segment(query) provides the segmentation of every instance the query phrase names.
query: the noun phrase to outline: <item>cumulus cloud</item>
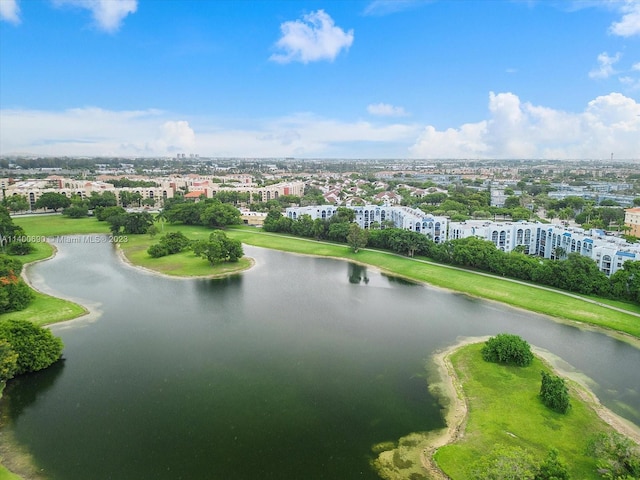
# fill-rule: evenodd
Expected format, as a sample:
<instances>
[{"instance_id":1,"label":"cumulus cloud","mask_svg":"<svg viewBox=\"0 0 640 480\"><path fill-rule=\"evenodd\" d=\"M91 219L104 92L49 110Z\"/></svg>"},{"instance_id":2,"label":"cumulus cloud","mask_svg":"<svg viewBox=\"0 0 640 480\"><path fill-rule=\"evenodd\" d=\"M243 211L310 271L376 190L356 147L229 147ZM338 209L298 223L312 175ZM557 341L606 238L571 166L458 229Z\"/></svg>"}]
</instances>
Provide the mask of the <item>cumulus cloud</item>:
<instances>
[{"instance_id":1,"label":"cumulus cloud","mask_svg":"<svg viewBox=\"0 0 640 480\"><path fill-rule=\"evenodd\" d=\"M636 0L625 0L620 9L623 14L621 20L612 24L609 29L609 33L619 36L628 37L640 35L640 1Z\"/></svg>"},{"instance_id":2,"label":"cumulus cloud","mask_svg":"<svg viewBox=\"0 0 640 480\"><path fill-rule=\"evenodd\" d=\"M621 54L618 52L613 56L609 56L608 52L604 52L597 56L599 67L589 72L589 78L607 78L616 73L613 67L621 58Z\"/></svg>"},{"instance_id":3,"label":"cumulus cloud","mask_svg":"<svg viewBox=\"0 0 640 480\"><path fill-rule=\"evenodd\" d=\"M53 4L59 7L64 6L70 6L82 8L90 11L98 28L104 31L111 33L117 31L120 27L123 21L128 15L136 12L137 8L137 0L54 0Z\"/></svg>"},{"instance_id":4,"label":"cumulus cloud","mask_svg":"<svg viewBox=\"0 0 640 480\"><path fill-rule=\"evenodd\" d=\"M15 24L20 24L20 11L19 6L16 0L0 0L0 20Z\"/></svg>"},{"instance_id":5,"label":"cumulus cloud","mask_svg":"<svg viewBox=\"0 0 640 480\"><path fill-rule=\"evenodd\" d=\"M176 152L193 151L195 144L195 133L187 121L166 121L161 127L161 138L157 145L160 150L165 150L169 152Z\"/></svg>"},{"instance_id":6,"label":"cumulus cloud","mask_svg":"<svg viewBox=\"0 0 640 480\"><path fill-rule=\"evenodd\" d=\"M369 114L379 116L386 116L397 117L406 116L407 114L403 107L394 106L390 104L382 103L368 105L367 110Z\"/></svg>"},{"instance_id":7,"label":"cumulus cloud","mask_svg":"<svg viewBox=\"0 0 640 480\"><path fill-rule=\"evenodd\" d=\"M617 158L640 159L640 103L617 92L601 96L588 103L584 111L579 113L570 113L522 102L514 93L496 93L491 92L489 98L489 119L440 132L432 126L427 126L410 149L411 156L423 158L537 158L560 159L606 158L614 151Z\"/></svg>"},{"instance_id":8,"label":"cumulus cloud","mask_svg":"<svg viewBox=\"0 0 640 480\"><path fill-rule=\"evenodd\" d=\"M302 20L289 21L282 23L280 27L282 35L275 45L279 49L284 52L271 55L270 60L280 63L289 63L293 61L298 61L306 64L313 61L326 60L333 61L342 50L346 50L352 45L354 37L353 29L346 32L335 24L332 18L322 10L319 10L303 16Z\"/></svg>"},{"instance_id":9,"label":"cumulus cloud","mask_svg":"<svg viewBox=\"0 0 640 480\"><path fill-rule=\"evenodd\" d=\"M522 101L514 92L491 93L488 98L486 119L442 130L430 125L424 126L398 121L386 122L348 121L302 113L271 119L246 119L232 128L226 120L207 117L177 117L171 113L154 110L126 111L111 111L98 108L84 108L53 112L32 110L0 110L0 155L23 154L50 155L133 156L174 156L175 152L197 153L203 156L271 157L395 158L410 156L416 158L490 158L607 159L613 151L617 158L640 159L640 103L620 93L613 93L595 98L579 112L567 112Z\"/></svg>"}]
</instances>

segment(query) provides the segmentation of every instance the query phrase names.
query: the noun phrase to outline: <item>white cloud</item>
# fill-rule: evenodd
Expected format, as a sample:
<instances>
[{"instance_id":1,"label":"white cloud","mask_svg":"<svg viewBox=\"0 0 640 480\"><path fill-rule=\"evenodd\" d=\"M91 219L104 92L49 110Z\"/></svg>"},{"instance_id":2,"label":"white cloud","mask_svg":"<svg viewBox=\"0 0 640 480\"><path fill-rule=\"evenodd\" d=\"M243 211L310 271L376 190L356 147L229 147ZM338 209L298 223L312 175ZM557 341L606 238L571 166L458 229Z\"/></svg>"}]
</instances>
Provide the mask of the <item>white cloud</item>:
<instances>
[{"instance_id":1,"label":"white cloud","mask_svg":"<svg viewBox=\"0 0 640 480\"><path fill-rule=\"evenodd\" d=\"M438 132L433 126L427 126L409 150L412 156L420 158L537 158L560 159L608 158L611 152L615 152L617 158L640 159L640 103L617 92L601 96L590 102L582 113L570 113L521 102L513 93L495 93L489 95L489 119Z\"/></svg>"},{"instance_id":2,"label":"white cloud","mask_svg":"<svg viewBox=\"0 0 640 480\"><path fill-rule=\"evenodd\" d=\"M16 24L20 24L20 11L19 6L16 0L0 0L0 20L6 21L10 23Z\"/></svg>"},{"instance_id":3,"label":"white cloud","mask_svg":"<svg viewBox=\"0 0 640 480\"><path fill-rule=\"evenodd\" d=\"M160 140L157 144L157 149L164 150L171 152L176 152L193 151L195 144L195 133L187 121L166 121L161 128L162 135Z\"/></svg>"},{"instance_id":4,"label":"white cloud","mask_svg":"<svg viewBox=\"0 0 640 480\"><path fill-rule=\"evenodd\" d=\"M201 155L250 157L295 156L395 156L404 151L420 132L416 125L396 124L377 126L367 122L347 122L331 119L319 118L310 114L299 114L263 121L250 120L238 128L229 128L227 122L203 118L176 120L166 113L155 110L137 111L110 111L97 108L85 108L54 112L23 110L0 110L0 156L19 153L44 155L141 156L173 156L175 152L197 153Z\"/></svg>"},{"instance_id":5,"label":"white cloud","mask_svg":"<svg viewBox=\"0 0 640 480\"><path fill-rule=\"evenodd\" d=\"M343 49L347 49L352 45L354 37L353 29L347 32L336 26L332 18L322 10L319 10L303 16L303 20L288 21L281 24L282 37L276 42L276 47L285 53L272 54L271 60L280 63L289 63L293 61L298 61L306 64L313 61L326 60L333 61Z\"/></svg>"},{"instance_id":6,"label":"white cloud","mask_svg":"<svg viewBox=\"0 0 640 480\"><path fill-rule=\"evenodd\" d=\"M614 151L616 158L640 159L640 103L620 93L611 93L591 100L581 112L568 112L524 102L514 93L489 93L486 119L443 130L404 122L377 123L324 118L308 113L303 113L272 119L248 119L232 128L227 120L207 117L182 117L156 110L128 111L110 111L98 108L85 108L54 112L27 110L0 110L0 155L22 154L85 156L174 156L176 152L197 153L204 156L277 157L392 158L411 156L415 158L491 158L606 159Z\"/></svg>"},{"instance_id":7,"label":"white cloud","mask_svg":"<svg viewBox=\"0 0 640 480\"><path fill-rule=\"evenodd\" d=\"M632 66L632 70L636 71L640 71L640 62L637 63Z\"/></svg>"},{"instance_id":8,"label":"white cloud","mask_svg":"<svg viewBox=\"0 0 640 480\"><path fill-rule=\"evenodd\" d=\"M59 6L72 6L82 8L90 11L99 29L112 33L119 29L125 17L130 14L135 13L137 9L137 0L53 0L54 5Z\"/></svg>"},{"instance_id":9,"label":"white cloud","mask_svg":"<svg viewBox=\"0 0 640 480\"><path fill-rule=\"evenodd\" d=\"M403 116L407 116L407 112L405 111L403 107L394 106L390 104L382 103L368 105L367 110L369 114L379 116L393 116L398 117Z\"/></svg>"},{"instance_id":10,"label":"white cloud","mask_svg":"<svg viewBox=\"0 0 640 480\"><path fill-rule=\"evenodd\" d=\"M620 22L615 22L610 26L609 31L611 33L618 36L628 37L640 35L640 1L636 0L625 0L620 8L622 15Z\"/></svg>"},{"instance_id":11,"label":"white cloud","mask_svg":"<svg viewBox=\"0 0 640 480\"><path fill-rule=\"evenodd\" d=\"M597 58L600 67L589 72L589 78L607 78L616 73L613 67L620 59L621 55L619 52L614 55L616 56L609 56L607 52L602 52Z\"/></svg>"}]
</instances>

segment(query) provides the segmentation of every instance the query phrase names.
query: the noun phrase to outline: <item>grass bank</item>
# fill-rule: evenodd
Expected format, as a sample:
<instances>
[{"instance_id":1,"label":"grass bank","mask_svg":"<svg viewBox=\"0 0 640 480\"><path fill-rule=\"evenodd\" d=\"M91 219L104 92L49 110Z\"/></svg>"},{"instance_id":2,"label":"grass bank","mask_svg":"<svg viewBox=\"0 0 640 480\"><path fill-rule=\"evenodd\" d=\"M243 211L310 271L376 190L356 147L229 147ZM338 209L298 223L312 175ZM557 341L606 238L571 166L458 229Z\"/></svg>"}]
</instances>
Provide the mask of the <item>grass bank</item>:
<instances>
[{"instance_id":1,"label":"grass bank","mask_svg":"<svg viewBox=\"0 0 640 480\"><path fill-rule=\"evenodd\" d=\"M551 371L540 358L536 357L532 365L526 368L505 366L483 361L480 352L482 345L478 343L462 347L449 356L467 403L468 413L464 435L454 443L440 448L435 455L436 462L449 477L455 480L469 478L474 464L480 457L485 456L498 446L522 448L532 453L535 458L542 461L552 447L557 448L563 461L569 469L572 478L588 480L601 478L597 473L596 460L585 453L588 443L595 434L614 430L596 414L593 403L580 399L580 387L568 380L572 407L568 414L563 415L552 411L543 405L539 397L542 370Z\"/></svg>"},{"instance_id":2,"label":"grass bank","mask_svg":"<svg viewBox=\"0 0 640 480\"><path fill-rule=\"evenodd\" d=\"M22 319L31 321L36 324L41 326L73 319L78 317L87 313L87 308L70 301L43 293L37 290L33 289L35 297L26 309L19 311L0 314L0 321L7 319ZM34 242L33 245L35 249L32 253L19 257L28 270L28 264L44 260L54 255L55 251L54 247L48 243Z\"/></svg>"},{"instance_id":3,"label":"grass bank","mask_svg":"<svg viewBox=\"0 0 640 480\"><path fill-rule=\"evenodd\" d=\"M238 239L246 244L303 254L341 258L376 267L386 272L409 279L495 301L560 319L579 322L625 333L640 339L640 306L578 296L534 285L513 281L503 278L434 263L422 258L409 258L386 252L371 250L362 250L355 255L348 246L273 234L249 227L230 228L227 233L230 237ZM626 311L615 310L609 307L619 308Z\"/></svg>"}]
</instances>

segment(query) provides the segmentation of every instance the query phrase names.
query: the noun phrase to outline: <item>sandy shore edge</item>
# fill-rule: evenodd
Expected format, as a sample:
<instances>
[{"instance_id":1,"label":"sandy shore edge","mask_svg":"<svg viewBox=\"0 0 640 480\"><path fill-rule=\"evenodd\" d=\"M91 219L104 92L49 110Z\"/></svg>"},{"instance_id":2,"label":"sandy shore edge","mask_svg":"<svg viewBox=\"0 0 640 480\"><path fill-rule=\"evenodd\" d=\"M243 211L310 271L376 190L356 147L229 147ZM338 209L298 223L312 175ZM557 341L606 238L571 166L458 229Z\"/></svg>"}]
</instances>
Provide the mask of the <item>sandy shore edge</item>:
<instances>
[{"instance_id":1,"label":"sandy shore edge","mask_svg":"<svg viewBox=\"0 0 640 480\"><path fill-rule=\"evenodd\" d=\"M428 477L437 480L445 480L450 479L438 466L433 457L436 451L441 447L455 442L463 437L468 413L468 408L461 382L456 374L450 359L451 355L461 348L471 344L486 341L489 337L468 337L462 338L456 343L434 354L431 359L437 370L439 382L431 386L441 398L448 402L445 411L445 419L447 427L435 432L430 432L425 443L421 445L420 459ZM560 366L561 359L541 348L532 347L532 351L548 365L555 373L569 380L570 386L580 398L593 408L600 418L618 432L640 444L640 427L618 415L601 404L599 400L581 376L574 371L568 370Z\"/></svg>"}]
</instances>

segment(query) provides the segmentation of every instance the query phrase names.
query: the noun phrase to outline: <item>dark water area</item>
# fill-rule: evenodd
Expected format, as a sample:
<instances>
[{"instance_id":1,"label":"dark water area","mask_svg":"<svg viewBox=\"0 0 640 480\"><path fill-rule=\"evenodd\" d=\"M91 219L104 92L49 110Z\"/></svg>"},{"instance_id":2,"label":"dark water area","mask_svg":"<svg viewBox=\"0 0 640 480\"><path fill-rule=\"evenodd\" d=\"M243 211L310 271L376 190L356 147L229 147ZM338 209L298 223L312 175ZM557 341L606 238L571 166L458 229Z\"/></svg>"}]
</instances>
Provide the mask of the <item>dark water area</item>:
<instances>
[{"instance_id":1,"label":"dark water area","mask_svg":"<svg viewBox=\"0 0 640 480\"><path fill-rule=\"evenodd\" d=\"M31 453L38 467L52 480L151 479L375 479L372 447L380 442L395 441L412 432L438 429L444 425L438 401L428 392L425 365L431 353L454 343L458 337L511 332L522 336L532 344L549 350L592 379L594 391L608 407L640 424L640 350L602 334L552 322L544 317L385 276L374 270L336 260L307 257L245 246L245 253L257 261L252 270L223 279L178 280L151 275L124 264L109 244L61 244L56 258L30 267L29 274L37 288L78 301L100 312L86 319L52 327L65 343L64 361L45 371L9 382L2 404L6 432Z\"/></svg>"}]
</instances>

